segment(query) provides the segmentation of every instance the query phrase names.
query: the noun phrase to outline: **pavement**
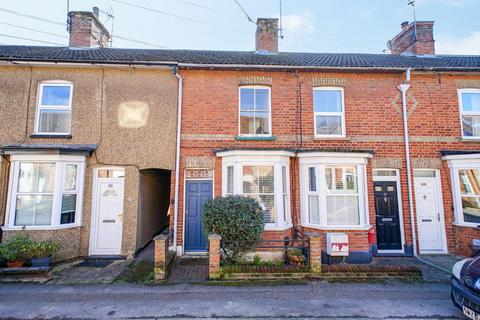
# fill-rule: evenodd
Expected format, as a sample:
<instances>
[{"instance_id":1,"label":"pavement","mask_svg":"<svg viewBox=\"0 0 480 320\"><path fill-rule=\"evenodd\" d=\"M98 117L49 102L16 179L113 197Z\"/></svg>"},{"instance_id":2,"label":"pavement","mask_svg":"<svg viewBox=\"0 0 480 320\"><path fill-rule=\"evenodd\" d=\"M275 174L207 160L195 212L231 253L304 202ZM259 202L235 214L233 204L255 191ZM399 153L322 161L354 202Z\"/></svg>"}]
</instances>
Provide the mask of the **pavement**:
<instances>
[{"instance_id":1,"label":"pavement","mask_svg":"<svg viewBox=\"0 0 480 320\"><path fill-rule=\"evenodd\" d=\"M145 286L128 284L90 285L60 285L6 284L0 285L0 319L115 319L224 318L255 318L333 319L463 319L462 313L453 306L450 300L450 288L448 284L440 283L342 283L310 282L306 284L274 286L257 285L253 286L226 286L181 284L177 285Z\"/></svg>"}]
</instances>

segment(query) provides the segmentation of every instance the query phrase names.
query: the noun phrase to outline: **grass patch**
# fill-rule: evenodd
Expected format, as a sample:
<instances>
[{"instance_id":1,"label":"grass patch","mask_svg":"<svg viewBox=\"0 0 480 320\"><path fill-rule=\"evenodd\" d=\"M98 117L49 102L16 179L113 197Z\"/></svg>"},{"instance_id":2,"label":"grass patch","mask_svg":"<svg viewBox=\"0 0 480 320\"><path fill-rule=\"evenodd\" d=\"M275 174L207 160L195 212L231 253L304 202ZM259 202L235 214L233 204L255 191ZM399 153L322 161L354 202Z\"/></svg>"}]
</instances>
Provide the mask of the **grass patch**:
<instances>
[{"instance_id":1,"label":"grass patch","mask_svg":"<svg viewBox=\"0 0 480 320\"><path fill-rule=\"evenodd\" d=\"M147 285L151 285L154 284L154 266L153 262L147 261L135 261L126 269L119 275L115 281L121 283L135 283Z\"/></svg>"}]
</instances>

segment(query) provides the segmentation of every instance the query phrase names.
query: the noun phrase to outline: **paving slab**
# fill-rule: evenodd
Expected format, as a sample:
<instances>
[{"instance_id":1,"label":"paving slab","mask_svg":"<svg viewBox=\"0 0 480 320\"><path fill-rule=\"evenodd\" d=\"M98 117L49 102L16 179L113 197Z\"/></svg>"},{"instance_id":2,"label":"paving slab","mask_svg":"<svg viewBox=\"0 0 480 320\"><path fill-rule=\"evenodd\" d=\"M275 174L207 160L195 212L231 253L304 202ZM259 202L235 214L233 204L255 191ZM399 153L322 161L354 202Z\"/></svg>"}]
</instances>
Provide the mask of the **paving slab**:
<instances>
[{"instance_id":1,"label":"paving slab","mask_svg":"<svg viewBox=\"0 0 480 320\"><path fill-rule=\"evenodd\" d=\"M104 267L78 267L77 265L84 261L82 260L55 267L52 271L53 279L50 283L63 284L105 284L112 283L132 262L132 260L117 260Z\"/></svg>"},{"instance_id":2,"label":"paving slab","mask_svg":"<svg viewBox=\"0 0 480 320\"><path fill-rule=\"evenodd\" d=\"M420 260L413 257L374 257L372 264L379 265L400 265L415 266L421 269L424 282L444 282L446 283L450 281L451 276L450 272L436 268L433 266L423 262Z\"/></svg>"},{"instance_id":3,"label":"paving slab","mask_svg":"<svg viewBox=\"0 0 480 320\"><path fill-rule=\"evenodd\" d=\"M171 284L186 283L190 283L206 281L208 277L208 257L184 257L176 257L171 266L171 270L168 277L167 283Z\"/></svg>"}]
</instances>

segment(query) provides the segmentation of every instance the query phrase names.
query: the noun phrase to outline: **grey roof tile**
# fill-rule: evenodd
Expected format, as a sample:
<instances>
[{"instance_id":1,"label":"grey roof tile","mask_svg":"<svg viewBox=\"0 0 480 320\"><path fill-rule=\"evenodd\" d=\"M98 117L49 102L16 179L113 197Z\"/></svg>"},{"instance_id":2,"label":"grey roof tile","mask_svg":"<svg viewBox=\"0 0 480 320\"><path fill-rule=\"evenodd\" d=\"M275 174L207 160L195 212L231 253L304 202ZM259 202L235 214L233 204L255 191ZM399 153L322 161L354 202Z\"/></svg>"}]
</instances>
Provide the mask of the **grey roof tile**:
<instances>
[{"instance_id":1,"label":"grey roof tile","mask_svg":"<svg viewBox=\"0 0 480 320\"><path fill-rule=\"evenodd\" d=\"M383 54L337 53L306 53L284 52L276 54L259 54L254 52L240 51L175 50L143 49L97 48L80 49L76 48L37 46L7 46L0 46L0 60L12 61L16 60L39 61L66 62L111 63L124 63L139 64L143 63L160 64L166 64L173 63L186 64L264 66L319 68L378 68L382 69L397 68L412 68L420 70L465 70L480 71L480 56L450 56L446 55L428 56L410 56Z\"/></svg>"}]
</instances>

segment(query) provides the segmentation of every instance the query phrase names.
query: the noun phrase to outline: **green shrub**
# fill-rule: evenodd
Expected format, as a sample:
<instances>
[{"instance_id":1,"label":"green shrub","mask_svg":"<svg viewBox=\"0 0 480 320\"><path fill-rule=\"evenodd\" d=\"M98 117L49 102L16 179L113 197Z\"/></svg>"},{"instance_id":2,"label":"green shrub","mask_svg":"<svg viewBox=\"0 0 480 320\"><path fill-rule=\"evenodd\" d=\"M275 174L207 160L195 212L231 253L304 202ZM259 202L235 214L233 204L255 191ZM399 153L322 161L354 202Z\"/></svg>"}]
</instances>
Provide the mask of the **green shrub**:
<instances>
[{"instance_id":1,"label":"green shrub","mask_svg":"<svg viewBox=\"0 0 480 320\"><path fill-rule=\"evenodd\" d=\"M207 201L203 207L203 221L205 232L209 234L215 233L221 235L224 246L224 258L230 262L237 261L243 253L252 249L255 247L255 241L261 240L264 229L264 224L263 211L256 199L243 196L228 196L226 197L220 197Z\"/></svg>"},{"instance_id":2,"label":"green shrub","mask_svg":"<svg viewBox=\"0 0 480 320\"><path fill-rule=\"evenodd\" d=\"M58 252L60 248L60 246L58 242L51 240L43 240L45 241L33 242L31 245L30 252L30 256L33 258L46 258L52 256Z\"/></svg>"},{"instance_id":3,"label":"green shrub","mask_svg":"<svg viewBox=\"0 0 480 320\"><path fill-rule=\"evenodd\" d=\"M32 241L28 235L24 233L19 233L10 238L3 243L0 248L0 254L5 261L10 262L20 260L27 260L30 256L30 250L32 245Z\"/></svg>"}]
</instances>

